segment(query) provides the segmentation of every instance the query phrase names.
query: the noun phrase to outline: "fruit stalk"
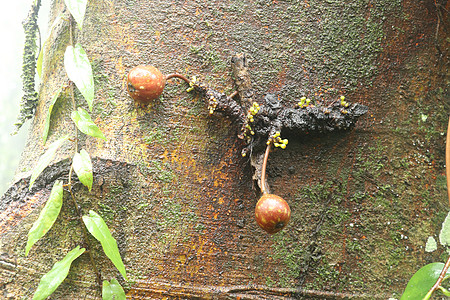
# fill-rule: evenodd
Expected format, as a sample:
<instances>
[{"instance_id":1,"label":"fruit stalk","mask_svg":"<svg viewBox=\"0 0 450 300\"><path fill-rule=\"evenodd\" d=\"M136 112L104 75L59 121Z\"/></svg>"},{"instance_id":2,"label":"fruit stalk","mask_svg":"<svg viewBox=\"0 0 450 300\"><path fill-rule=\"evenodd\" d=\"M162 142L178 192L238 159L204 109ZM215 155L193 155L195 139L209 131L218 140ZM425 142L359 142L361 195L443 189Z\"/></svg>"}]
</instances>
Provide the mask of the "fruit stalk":
<instances>
[{"instance_id":1,"label":"fruit stalk","mask_svg":"<svg viewBox=\"0 0 450 300\"><path fill-rule=\"evenodd\" d=\"M190 82L190 80L186 77L183 75L177 73L174 73L166 75L166 80L168 80L172 78L177 78L181 79L187 83L189 84Z\"/></svg>"},{"instance_id":2,"label":"fruit stalk","mask_svg":"<svg viewBox=\"0 0 450 300\"><path fill-rule=\"evenodd\" d=\"M287 202L282 198L274 194L267 193L268 187L266 180L266 173L268 158L271 149L271 145L274 143L273 139L269 139L263 159L261 171L261 181L260 186L262 194L261 198L258 201L255 208L255 218L258 225L265 231L270 234L273 234L281 230L286 226L290 219L291 210Z\"/></svg>"},{"instance_id":3,"label":"fruit stalk","mask_svg":"<svg viewBox=\"0 0 450 300\"><path fill-rule=\"evenodd\" d=\"M266 148L263 160L261 175L261 182L260 186L261 192L262 194L266 194L266 184L267 186L266 177L266 170L267 166L268 158L270 152L271 144L273 143L269 143Z\"/></svg>"}]
</instances>

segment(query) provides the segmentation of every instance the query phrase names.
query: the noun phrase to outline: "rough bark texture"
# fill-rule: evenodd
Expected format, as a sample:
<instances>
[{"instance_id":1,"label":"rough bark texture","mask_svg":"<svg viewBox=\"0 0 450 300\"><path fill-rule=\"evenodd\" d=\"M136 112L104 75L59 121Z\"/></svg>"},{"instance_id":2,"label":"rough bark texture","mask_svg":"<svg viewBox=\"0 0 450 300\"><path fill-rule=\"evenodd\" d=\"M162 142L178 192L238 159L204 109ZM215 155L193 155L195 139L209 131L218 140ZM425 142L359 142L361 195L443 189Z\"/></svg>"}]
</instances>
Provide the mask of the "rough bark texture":
<instances>
[{"instance_id":1,"label":"rough bark texture","mask_svg":"<svg viewBox=\"0 0 450 300\"><path fill-rule=\"evenodd\" d=\"M93 118L107 137L107 141L83 137L78 144L94 158L94 186L91 194L77 182L73 189L83 212L95 209L103 216L118 242L130 279L125 285L129 299L195 299L381 298L398 297L415 271L428 262L439 261L442 250L429 254L423 252L427 236L439 234L440 225L448 211L444 175L444 146L449 107L448 46L448 12L436 9L435 1L244 1L232 0L200 1L93 0L89 3L82 33L76 32L76 40L82 44L93 64L96 82ZM204 100L185 93L186 84L173 80L168 84L162 97L147 107L137 107L126 93L126 71L139 64L153 64L166 74L174 72L199 76L202 81L229 95L234 91L229 58L238 51L248 54L254 99L262 99L268 92L277 94L285 105L292 105L295 99L305 95L318 103L329 104L343 94L348 102L360 102L370 108L352 132L289 138L288 148L271 153L268 170L268 179L272 191L289 201L293 217L285 230L270 237L257 227L253 214L257 198L248 157L241 157L243 142L236 137L239 129L227 119L209 115ZM54 228L24 257L27 232L48 197L53 181L58 178L67 179L73 149L70 144L59 152L54 162L28 192L29 174L48 143L74 129L70 119L71 105L67 95L62 95L53 111L49 140L44 146L41 137L49 102L53 94L67 79L63 66L63 54L69 40L67 18L62 18L46 46L45 68L39 103L16 182L0 200L0 293L6 299L30 298L42 274L74 247L83 243L81 230L68 196ZM83 256L75 262L67 278L52 299L100 299L88 256ZM96 242L92 239L94 256L104 279L121 278ZM63 1L55 0L52 15L66 14ZM447 0L439 3L450 10ZM80 95L76 104L85 106Z\"/></svg>"}]
</instances>

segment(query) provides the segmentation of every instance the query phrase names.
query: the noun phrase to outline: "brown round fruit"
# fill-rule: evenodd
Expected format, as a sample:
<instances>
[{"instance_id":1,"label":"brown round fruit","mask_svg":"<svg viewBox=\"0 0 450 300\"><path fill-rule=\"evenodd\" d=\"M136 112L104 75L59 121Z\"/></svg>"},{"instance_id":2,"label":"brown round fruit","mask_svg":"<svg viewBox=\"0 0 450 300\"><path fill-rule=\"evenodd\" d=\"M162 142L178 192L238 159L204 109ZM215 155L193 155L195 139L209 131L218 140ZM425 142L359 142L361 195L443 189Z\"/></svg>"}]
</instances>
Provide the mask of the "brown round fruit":
<instances>
[{"instance_id":1,"label":"brown round fruit","mask_svg":"<svg viewBox=\"0 0 450 300\"><path fill-rule=\"evenodd\" d=\"M264 194L259 200L256 205L255 212L255 217L258 225L264 230L270 234L276 233L281 230L286 226L290 219L291 210L287 202L282 198L276 195L272 194Z\"/></svg>"},{"instance_id":2,"label":"brown round fruit","mask_svg":"<svg viewBox=\"0 0 450 300\"><path fill-rule=\"evenodd\" d=\"M166 78L158 69L152 66L145 65L141 65L135 67L131 69L128 75L127 86L128 91L130 95L134 100L144 104L146 104L155 99L159 97L162 93L165 86Z\"/></svg>"}]
</instances>

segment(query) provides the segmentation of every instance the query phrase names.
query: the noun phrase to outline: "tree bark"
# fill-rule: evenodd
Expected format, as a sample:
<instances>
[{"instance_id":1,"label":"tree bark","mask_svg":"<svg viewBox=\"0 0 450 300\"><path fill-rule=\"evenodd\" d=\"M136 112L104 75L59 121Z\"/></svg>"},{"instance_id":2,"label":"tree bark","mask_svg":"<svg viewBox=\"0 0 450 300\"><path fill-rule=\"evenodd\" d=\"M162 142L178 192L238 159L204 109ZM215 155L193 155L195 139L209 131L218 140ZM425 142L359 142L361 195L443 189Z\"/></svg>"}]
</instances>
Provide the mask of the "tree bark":
<instances>
[{"instance_id":1,"label":"tree bark","mask_svg":"<svg viewBox=\"0 0 450 300\"><path fill-rule=\"evenodd\" d=\"M96 87L93 118L108 140L81 137L78 146L90 152L94 166L94 187L90 193L76 180L73 189L83 214L92 209L101 214L117 240L130 280L125 283L93 238L92 252L103 279L119 278L130 299L330 299L399 297L412 274L426 263L440 260L443 248L431 254L423 252L427 236L437 236L448 209L444 172L444 146L449 107L448 12L450 4L446 1L243 1L199 1L91 0L88 6L82 32L76 31L75 38L86 50L93 66ZM263 232L254 221L254 209L259 193L252 179L253 171L248 157L241 156L245 143L237 137L240 128L225 116L209 115L206 100L187 93L185 83L171 79L160 99L144 107L136 105L126 92L126 75L131 68L140 64L152 64L166 74L176 72L192 76L226 94L231 94L235 88L231 74L231 55L243 52L248 56L254 101L262 101L267 93L277 94L284 106L294 106L303 95L319 104L329 105L345 94L346 101L369 106L369 111L351 131L323 134L287 135L290 145L270 154L267 175L271 191L287 200L292 210L291 222L283 231L272 236ZM67 180L74 149L71 144L60 150L52 163L28 191L30 173L48 144L75 128L69 116L72 110L68 93L63 93L53 109L48 143L43 144L41 138L50 101L55 91L68 80L63 67L63 54L69 42L68 15L61 0L52 5L52 18L63 15L45 47L46 54L39 103L15 182L0 200L0 290L5 299L30 298L42 276L71 249L84 243L81 228L66 191L61 214L52 229L32 249L28 257L24 256L27 233L42 208L56 179ZM88 257L84 255L73 264L68 277L51 299L97 299L101 297ZM86 106L80 94L76 98L77 106Z\"/></svg>"}]
</instances>

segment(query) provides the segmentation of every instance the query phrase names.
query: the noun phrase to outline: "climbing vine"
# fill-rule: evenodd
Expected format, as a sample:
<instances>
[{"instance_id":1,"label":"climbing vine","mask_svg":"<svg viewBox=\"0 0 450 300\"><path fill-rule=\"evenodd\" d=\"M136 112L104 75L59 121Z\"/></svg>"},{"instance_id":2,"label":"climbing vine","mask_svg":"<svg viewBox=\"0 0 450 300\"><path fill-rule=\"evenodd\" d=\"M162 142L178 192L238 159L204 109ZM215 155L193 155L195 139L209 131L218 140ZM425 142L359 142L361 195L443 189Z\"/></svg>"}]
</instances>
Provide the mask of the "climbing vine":
<instances>
[{"instance_id":1,"label":"climbing vine","mask_svg":"<svg viewBox=\"0 0 450 300\"><path fill-rule=\"evenodd\" d=\"M49 107L42 137L45 144L49 134L51 111L63 89L68 89L72 108L71 118L74 123L74 132L59 138L50 144L33 169L29 185L30 190L38 177L51 162L59 148L70 141L74 153L67 182L60 180L55 181L47 201L38 218L28 232L28 238L24 255L28 255L34 244L48 232L55 222L63 206L64 189L68 190L73 207L83 231L83 241L84 247L77 246L66 254L64 258L53 265L52 269L42 277L32 299L45 299L53 293L68 275L72 262L82 255L87 254L97 279L97 283L103 299L125 299L125 293L118 281L114 278L110 281L102 280L102 276L96 265L96 261L93 257L89 234L99 241L105 254L118 270L125 280L127 280L126 270L120 255L117 243L101 216L94 211L90 210L88 215L83 215L79 207L76 196L72 190L72 176L74 171L80 181L90 192L93 184L93 174L91 158L86 150L78 148L78 131L94 138L106 139L87 111L77 106L74 94L75 86L86 101L91 112L93 108L94 92L94 84L92 68L88 56L80 43L75 43L73 31L76 23L78 30L82 31L84 15L86 10L87 0L64 0L71 16L66 20L69 28L70 39L64 55L64 67L70 82L63 82L54 94ZM24 58L24 95L18 127L22 125L25 120L32 117L37 103L38 95L34 89L34 75L37 67L39 75L42 70L43 52L40 53L37 66L35 56L36 51L35 43L36 21L40 0L32 5L31 13L25 26L27 37Z\"/></svg>"}]
</instances>

